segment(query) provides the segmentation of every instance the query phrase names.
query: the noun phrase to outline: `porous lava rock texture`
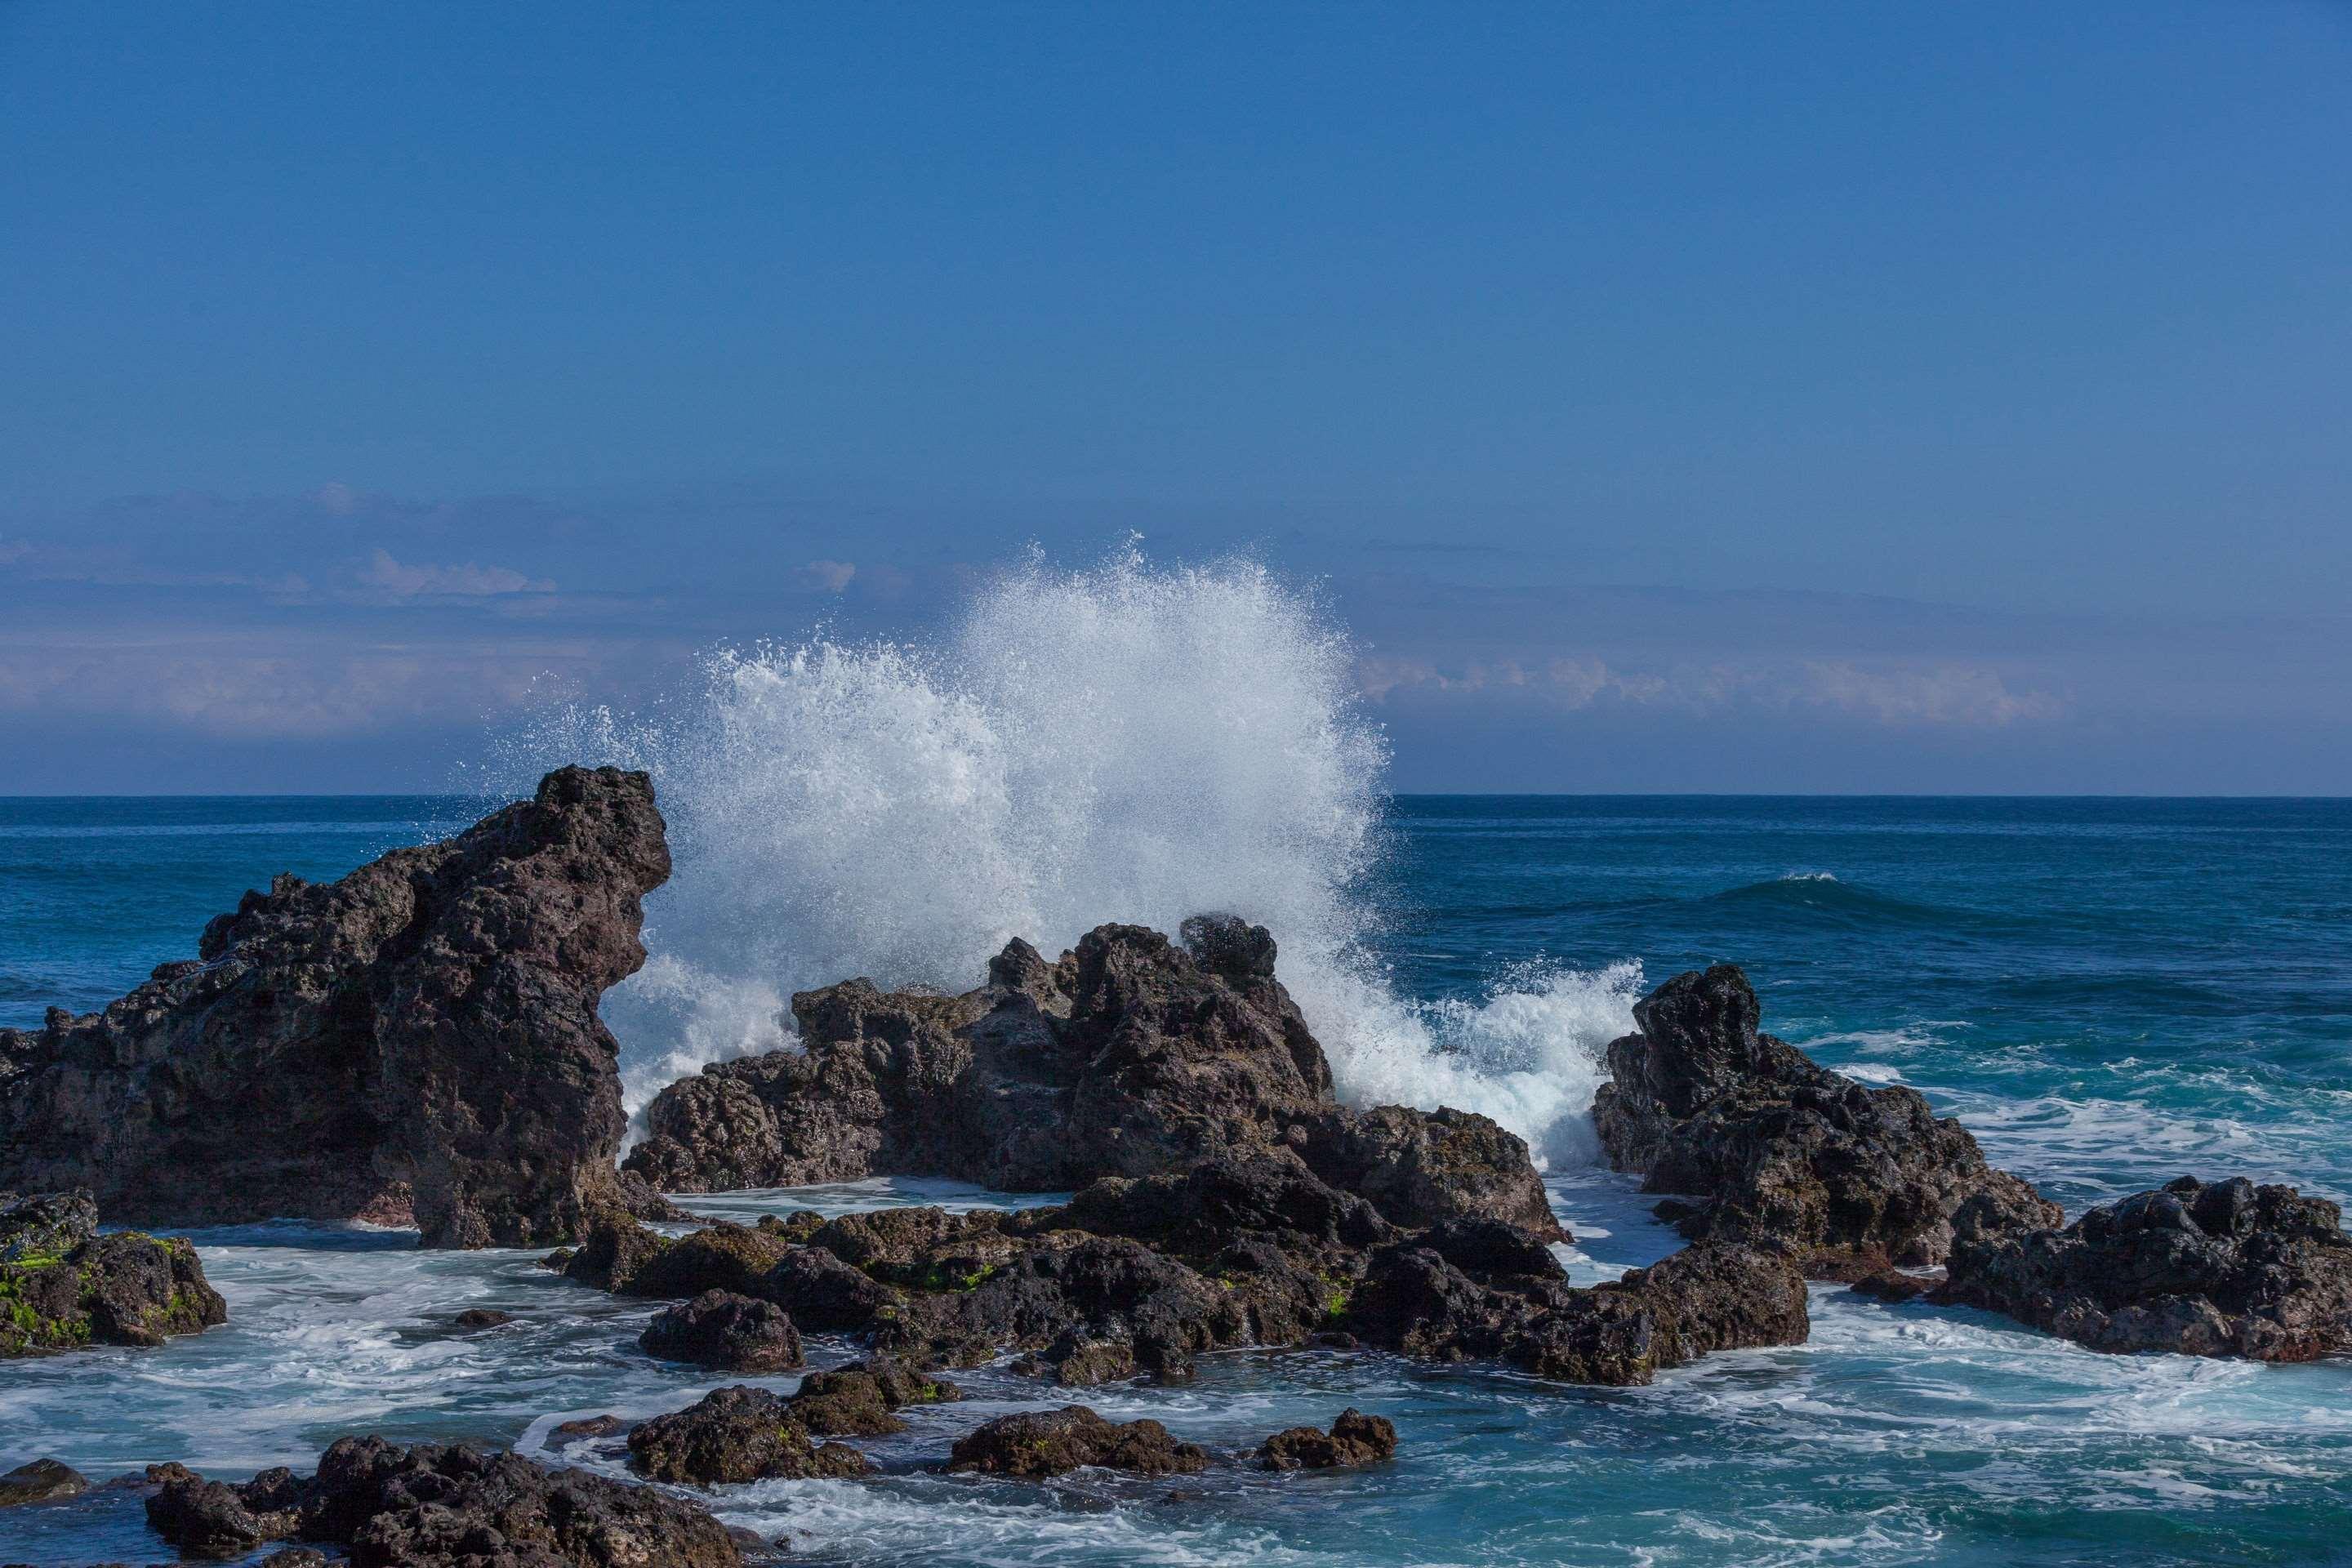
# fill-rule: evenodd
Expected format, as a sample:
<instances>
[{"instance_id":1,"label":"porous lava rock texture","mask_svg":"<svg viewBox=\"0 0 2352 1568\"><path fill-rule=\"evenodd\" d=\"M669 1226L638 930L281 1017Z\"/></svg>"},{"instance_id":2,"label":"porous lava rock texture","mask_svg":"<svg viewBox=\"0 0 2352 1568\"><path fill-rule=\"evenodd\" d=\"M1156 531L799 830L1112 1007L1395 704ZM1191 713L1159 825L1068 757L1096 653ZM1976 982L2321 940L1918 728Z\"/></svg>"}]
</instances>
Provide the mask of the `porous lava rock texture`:
<instances>
[{"instance_id":1,"label":"porous lava rock texture","mask_svg":"<svg viewBox=\"0 0 2352 1568\"><path fill-rule=\"evenodd\" d=\"M615 1041L596 1016L599 996L643 964L641 899L670 874L663 825L645 773L568 766L546 776L532 799L505 807L446 841L396 850L331 884L282 876L205 926L195 960L160 965L150 981L100 1012L78 1017L54 1008L39 1031L0 1030L0 1184L26 1189L89 1188L110 1219L149 1226L239 1223L276 1216L416 1224L427 1247L526 1246L569 1239L597 1209L658 1203L613 1169L624 1128Z\"/></svg>"},{"instance_id":2,"label":"porous lava rock texture","mask_svg":"<svg viewBox=\"0 0 2352 1568\"><path fill-rule=\"evenodd\" d=\"M23 1196L0 1193L0 1358L103 1345L156 1346L171 1336L197 1332L227 1321L226 1302L206 1280L194 1247L184 1238L161 1238L136 1232L97 1233L98 1209L86 1191Z\"/></svg>"},{"instance_id":3,"label":"porous lava rock texture","mask_svg":"<svg viewBox=\"0 0 2352 1568\"><path fill-rule=\"evenodd\" d=\"M1917 1091L1898 1086L1873 1089L1821 1067L1784 1042L1759 1032L1760 1006L1746 975L1734 965L1677 974L1634 1005L1638 1032L1615 1040L1606 1053L1612 1079L1597 1096L1594 1121L1613 1165L1643 1176L1645 1191L1687 1196L1660 1208L1689 1237L1786 1248L1816 1278L1852 1279L1893 1266L1941 1263L1952 1248L1954 1215L1977 1199L1981 1228L2020 1232L2056 1226L2061 1213L2022 1180L1989 1165L1972 1136L1955 1119L1937 1119Z\"/></svg>"}]
</instances>

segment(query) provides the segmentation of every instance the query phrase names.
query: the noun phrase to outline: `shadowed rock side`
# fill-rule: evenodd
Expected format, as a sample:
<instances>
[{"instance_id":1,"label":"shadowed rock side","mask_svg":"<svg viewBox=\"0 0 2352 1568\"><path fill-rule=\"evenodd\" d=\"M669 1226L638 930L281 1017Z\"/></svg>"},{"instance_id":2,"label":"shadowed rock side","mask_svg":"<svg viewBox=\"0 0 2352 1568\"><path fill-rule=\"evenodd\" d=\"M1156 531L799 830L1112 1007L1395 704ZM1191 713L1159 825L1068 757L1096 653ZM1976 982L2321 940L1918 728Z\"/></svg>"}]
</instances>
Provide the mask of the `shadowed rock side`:
<instances>
[{"instance_id":1,"label":"shadowed rock side","mask_svg":"<svg viewBox=\"0 0 2352 1568\"><path fill-rule=\"evenodd\" d=\"M1017 939L991 962L987 984L959 996L882 991L862 979L793 996L802 1047L712 1066L663 1091L646 1112L651 1135L631 1153L626 1167L663 1191L698 1192L854 1180L877 1174L945 1176L1015 1192L1073 1189L1102 1177L1144 1177L1213 1157L1284 1155L1371 1201L1395 1223L1420 1226L1461 1214L1489 1214L1539 1231L1553 1222L1524 1142L1480 1115L1389 1107L1361 1113L1337 1105L1326 1056L1275 973L1275 942L1265 930L1224 916L1187 920L1181 946L1141 926L1102 925L1055 964Z\"/></svg>"},{"instance_id":2,"label":"shadowed rock side","mask_svg":"<svg viewBox=\"0 0 2352 1568\"><path fill-rule=\"evenodd\" d=\"M448 841L397 850L330 885L283 876L205 927L196 961L161 965L151 981L98 1014L77 1017L56 1009L39 1032L0 1030L0 1185L91 1188L109 1216L143 1225L236 1223L278 1216L417 1223L428 1247L538 1245L572 1234L589 1211L650 1196L612 1169L623 1129L615 1042L596 1016L599 996L642 964L640 900L670 872L663 826L646 774L572 767L547 775L533 800L507 807Z\"/></svg>"},{"instance_id":3,"label":"shadowed rock side","mask_svg":"<svg viewBox=\"0 0 2352 1568\"><path fill-rule=\"evenodd\" d=\"M2093 1349L2118 1352L2154 1351L2294 1363L2352 1350L2352 1239L2342 1230L2338 1205L2283 1185L2257 1185L2242 1177L2210 1184L2188 1177L2089 1212L2069 1227L2023 1234L1979 1223L1986 1217L1977 1199L1960 1210L1946 1280L1933 1300L1996 1310Z\"/></svg>"},{"instance_id":4,"label":"shadowed rock side","mask_svg":"<svg viewBox=\"0 0 2352 1568\"><path fill-rule=\"evenodd\" d=\"M1801 1342L1809 1330L1803 1279L1790 1258L1739 1246L1702 1244L1613 1285L1572 1288L1544 1234L1489 1216L1458 1216L1418 1231L1388 1222L1366 1200L1330 1187L1284 1153L1209 1161L1150 1177L1095 1182L1066 1205L1015 1212L902 1208L826 1220L802 1215L746 1226L720 1223L675 1241L614 1215L575 1253L551 1259L573 1279L632 1295L684 1298L717 1288L773 1303L803 1327L856 1336L909 1368L975 1366L1011 1352L1017 1369L1065 1387L1140 1377L1181 1381L1202 1353L1254 1346L1370 1345L1440 1361L1497 1361L1559 1380L1633 1385L1715 1350Z\"/></svg>"},{"instance_id":5,"label":"shadowed rock side","mask_svg":"<svg viewBox=\"0 0 2352 1568\"><path fill-rule=\"evenodd\" d=\"M1206 1468L1209 1456L1200 1447L1175 1439L1160 1423L1146 1418L1114 1425L1087 1406L1072 1405L1056 1410L1018 1413L989 1421L953 1445L950 1469L1025 1478L1051 1477L1086 1467L1115 1468L1148 1475L1189 1474Z\"/></svg>"},{"instance_id":6,"label":"shadowed rock side","mask_svg":"<svg viewBox=\"0 0 2352 1568\"><path fill-rule=\"evenodd\" d=\"M1989 1232L2030 1230L2057 1225L2062 1214L2022 1180L1989 1165L1973 1138L1954 1119L1935 1119L1923 1097L1906 1087L1869 1088L1820 1067L1784 1042L1759 1032L1760 1007L1742 971L1724 964L1675 976L1634 1006L1639 1032L1617 1039L1606 1053L1612 1080L1599 1092L1593 1117L1613 1165L1645 1177L1644 1191L1691 1195L1697 1203L1661 1205L1660 1211L1690 1237L1787 1247L1818 1278L1851 1279L1894 1265L1940 1263L1952 1248L1954 1215L1965 1202L1979 1201L1979 1226Z\"/></svg>"},{"instance_id":7,"label":"shadowed rock side","mask_svg":"<svg viewBox=\"0 0 2352 1568\"><path fill-rule=\"evenodd\" d=\"M226 1303L206 1280L194 1247L184 1238L158 1238L132 1231L97 1235L98 1210L86 1191L21 1198L0 1193L0 1357L108 1345L154 1346L173 1336L226 1322Z\"/></svg>"},{"instance_id":8,"label":"shadowed rock side","mask_svg":"<svg viewBox=\"0 0 2352 1568\"><path fill-rule=\"evenodd\" d=\"M667 1568L733 1568L744 1560L730 1531L698 1505L669 1493L574 1470L551 1470L513 1454L424 1443L405 1449L376 1437L346 1437L324 1452L315 1476L299 1479L281 1467L237 1485L208 1481L175 1466L146 1505L150 1524L186 1557L221 1559L244 1556L269 1542L296 1539L342 1547L359 1568L624 1568L659 1563Z\"/></svg>"}]
</instances>

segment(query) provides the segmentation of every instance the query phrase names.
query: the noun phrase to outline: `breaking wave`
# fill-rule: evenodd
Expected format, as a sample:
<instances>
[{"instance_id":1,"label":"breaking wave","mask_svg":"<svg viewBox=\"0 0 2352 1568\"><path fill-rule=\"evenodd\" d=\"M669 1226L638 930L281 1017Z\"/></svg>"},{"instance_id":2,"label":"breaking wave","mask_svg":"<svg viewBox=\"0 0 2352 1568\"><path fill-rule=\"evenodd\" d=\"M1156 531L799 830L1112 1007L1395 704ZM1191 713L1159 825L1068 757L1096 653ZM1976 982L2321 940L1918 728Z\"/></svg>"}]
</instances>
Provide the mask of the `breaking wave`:
<instances>
[{"instance_id":1,"label":"breaking wave","mask_svg":"<svg viewBox=\"0 0 2352 1568\"><path fill-rule=\"evenodd\" d=\"M551 713L505 749L510 782L561 760L614 762L651 771L671 833L676 875L648 903L648 965L605 1000L605 1016L621 1040L631 1108L703 1063L789 1043L789 993L862 973L882 984L969 988L1007 938L1024 935L1050 954L1107 920L1173 930L1186 914L1236 911L1276 932L1281 974L1329 1052L1342 1095L1359 1103L1448 1104L1492 1115L1556 1163L1588 1160L1599 1047L1628 1026L1638 968L1515 970L1476 1002L1417 1002L1399 996L1365 943L1380 918L1370 883L1384 851L1385 737L1360 709L1351 640L1312 596L1248 561L1159 567L1129 549L1090 569L1059 570L1034 555L981 586L935 645L806 643L719 651L706 660L700 689L643 718L579 706Z\"/></svg>"}]
</instances>

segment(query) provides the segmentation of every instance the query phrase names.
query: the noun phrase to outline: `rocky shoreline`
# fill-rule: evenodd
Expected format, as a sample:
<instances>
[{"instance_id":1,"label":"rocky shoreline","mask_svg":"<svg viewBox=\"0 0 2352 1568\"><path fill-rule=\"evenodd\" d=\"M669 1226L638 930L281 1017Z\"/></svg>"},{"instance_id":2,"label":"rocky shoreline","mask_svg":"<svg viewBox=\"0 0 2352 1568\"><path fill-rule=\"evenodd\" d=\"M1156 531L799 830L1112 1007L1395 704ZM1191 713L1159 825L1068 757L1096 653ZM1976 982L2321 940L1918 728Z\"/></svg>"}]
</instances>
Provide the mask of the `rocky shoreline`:
<instances>
[{"instance_id":1,"label":"rocky shoreline","mask_svg":"<svg viewBox=\"0 0 2352 1568\"><path fill-rule=\"evenodd\" d=\"M1805 1342L1809 1280L1847 1281L1875 1299L1990 1310L2095 1350L2298 1361L2352 1351L2352 1248L2336 1205L2282 1186L2184 1179L2073 1222L1912 1089L1855 1083L1765 1032L1755 991L1731 964L1671 977L1634 1006L1635 1031L1612 1044L1594 1120L1612 1164L1638 1177L1689 1245L1616 1282L1573 1286L1553 1248L1566 1240L1525 1142L1481 1115L1339 1103L1325 1051L1278 978L1272 933L1229 914L1194 917L1176 934L1105 924L1054 962L1016 939L958 996L849 981L792 998L802 1047L716 1065L662 1091L624 1164L616 1046L594 1014L599 996L643 963L640 900L668 873L661 822L645 775L572 768L455 839L394 854L321 888L285 879L207 927L200 952L100 1013L0 1035L0 1181L37 1195L0 1199L0 1355L157 1343L225 1321L188 1243L98 1229L98 1221L192 1224L280 1215L415 1222L426 1247L561 1246L547 1263L578 1286L668 1303L642 1334L642 1353L726 1373L770 1376L804 1364L803 1334L846 1336L865 1359L803 1377L793 1394L730 1384L677 1411L586 1433L651 1487L465 1448L343 1438L305 1479L279 1470L232 1486L160 1466L146 1481L156 1531L194 1557L302 1541L270 1561L504 1564L739 1562L760 1552L675 1489L869 1472L857 1441L903 1429L907 1406L953 1403L957 1369L1000 1364L1037 1382L1041 1408L977 1422L954 1442L948 1470L1020 1478L1096 1466L1167 1476L1227 1464L1285 1469L1382 1462L1400 1435L1356 1411L1223 1455L1178 1441L1154 1420L1108 1421L1066 1390L1192 1378L1202 1355L1245 1348L1314 1347L1505 1366L1552 1382L1627 1387L1720 1351ZM1047 1208L957 1214L919 1205L837 1217L802 1213L669 1235L645 1223L685 1218L658 1194L861 1179L928 1175L1072 1196ZM69 1495L57 1474L0 1477L0 1501Z\"/></svg>"}]
</instances>

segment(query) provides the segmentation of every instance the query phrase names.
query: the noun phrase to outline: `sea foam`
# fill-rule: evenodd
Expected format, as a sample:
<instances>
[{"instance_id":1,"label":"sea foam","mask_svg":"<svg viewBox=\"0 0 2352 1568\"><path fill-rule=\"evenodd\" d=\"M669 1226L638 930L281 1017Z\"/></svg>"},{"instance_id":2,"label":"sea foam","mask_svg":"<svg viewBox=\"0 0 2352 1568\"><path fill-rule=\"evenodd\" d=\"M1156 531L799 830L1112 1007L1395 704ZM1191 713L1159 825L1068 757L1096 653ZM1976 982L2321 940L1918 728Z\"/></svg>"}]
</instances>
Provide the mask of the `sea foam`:
<instances>
[{"instance_id":1,"label":"sea foam","mask_svg":"<svg viewBox=\"0 0 2352 1568\"><path fill-rule=\"evenodd\" d=\"M978 586L942 637L926 645L828 641L719 650L705 660L699 688L641 718L581 706L549 714L509 745L510 779L561 760L614 762L653 773L677 859L673 881L648 900L646 969L607 998L604 1014L622 1041L630 1109L701 1063L791 1044L788 994L851 976L961 990L978 982L989 956L1016 934L1054 953L1103 921L1134 921L1171 931L1195 911L1234 911L1271 928L1280 946L1279 971L1328 1051L1342 1096L1358 1103L1447 1104L1492 1115L1555 1163L1589 1160L1599 1047L1628 1026L1639 969L1523 969L1501 975L1479 1001L1417 1002L1399 996L1366 943L1381 915L1372 890L1384 851L1385 738L1357 696L1352 641L1315 596L1246 560L1163 567L1130 549L1088 569L1060 570L1034 555Z\"/></svg>"}]
</instances>

